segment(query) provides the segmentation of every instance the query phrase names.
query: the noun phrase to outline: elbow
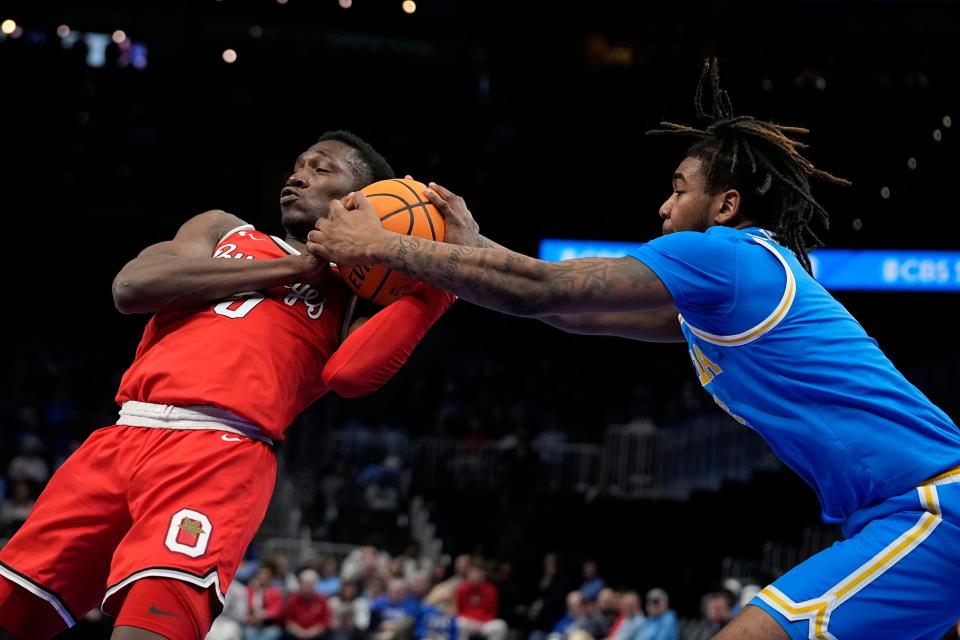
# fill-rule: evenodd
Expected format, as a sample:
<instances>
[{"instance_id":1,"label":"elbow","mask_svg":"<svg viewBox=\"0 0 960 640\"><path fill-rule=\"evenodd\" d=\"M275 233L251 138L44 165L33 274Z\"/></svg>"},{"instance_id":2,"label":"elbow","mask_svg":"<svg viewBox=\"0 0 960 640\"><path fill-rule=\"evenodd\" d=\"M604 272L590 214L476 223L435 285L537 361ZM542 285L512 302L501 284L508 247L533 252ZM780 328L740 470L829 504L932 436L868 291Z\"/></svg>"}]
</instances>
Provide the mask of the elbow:
<instances>
[{"instance_id":1,"label":"elbow","mask_svg":"<svg viewBox=\"0 0 960 640\"><path fill-rule=\"evenodd\" d=\"M127 314L142 313L150 309L146 308L142 287L135 282L123 277L122 272L114 280L112 286L112 294L115 307L121 314Z\"/></svg>"},{"instance_id":2,"label":"elbow","mask_svg":"<svg viewBox=\"0 0 960 640\"><path fill-rule=\"evenodd\" d=\"M330 376L323 376L322 380L327 387L339 396L345 398L350 399L363 397L369 395L378 389L381 385L372 384L371 380L367 379L361 379L351 376L334 374Z\"/></svg>"}]
</instances>

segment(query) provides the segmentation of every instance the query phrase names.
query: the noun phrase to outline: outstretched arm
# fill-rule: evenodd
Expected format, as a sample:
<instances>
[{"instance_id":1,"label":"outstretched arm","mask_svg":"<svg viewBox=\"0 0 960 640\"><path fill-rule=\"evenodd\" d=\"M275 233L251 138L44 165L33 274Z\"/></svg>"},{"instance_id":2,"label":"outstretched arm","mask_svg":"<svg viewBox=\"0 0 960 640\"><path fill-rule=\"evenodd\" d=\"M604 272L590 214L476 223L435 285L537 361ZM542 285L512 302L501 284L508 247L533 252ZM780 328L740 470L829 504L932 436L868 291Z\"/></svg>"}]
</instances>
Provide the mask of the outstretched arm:
<instances>
[{"instance_id":1,"label":"outstretched arm","mask_svg":"<svg viewBox=\"0 0 960 640\"><path fill-rule=\"evenodd\" d=\"M121 313L144 313L190 307L224 298L237 293L308 281L318 276L329 264L309 254L286 257L274 260L218 259L213 257L214 250L224 234L244 224L238 217L219 210L212 210L193 217L180 228L173 240L157 243L146 248L134 259L125 265L114 279L112 289L115 305Z\"/></svg>"},{"instance_id":2,"label":"outstretched arm","mask_svg":"<svg viewBox=\"0 0 960 640\"><path fill-rule=\"evenodd\" d=\"M359 397L373 392L388 382L407 360L429 329L454 302L455 296L422 284L370 317L356 322L349 335L324 366L322 377L325 384L342 397Z\"/></svg>"},{"instance_id":3,"label":"outstretched arm","mask_svg":"<svg viewBox=\"0 0 960 640\"><path fill-rule=\"evenodd\" d=\"M510 314L528 316L605 311L641 311L658 309L672 305L672 298L664 285L651 270L634 258L588 258L558 262L545 262L503 249L469 247L439 243L384 231L372 208L361 193L356 193L350 202L351 211L337 202L332 203L329 218L318 220L316 229L309 234L307 248L313 254L341 264L382 264L405 273L417 279L449 291L471 302Z\"/></svg>"}]
</instances>

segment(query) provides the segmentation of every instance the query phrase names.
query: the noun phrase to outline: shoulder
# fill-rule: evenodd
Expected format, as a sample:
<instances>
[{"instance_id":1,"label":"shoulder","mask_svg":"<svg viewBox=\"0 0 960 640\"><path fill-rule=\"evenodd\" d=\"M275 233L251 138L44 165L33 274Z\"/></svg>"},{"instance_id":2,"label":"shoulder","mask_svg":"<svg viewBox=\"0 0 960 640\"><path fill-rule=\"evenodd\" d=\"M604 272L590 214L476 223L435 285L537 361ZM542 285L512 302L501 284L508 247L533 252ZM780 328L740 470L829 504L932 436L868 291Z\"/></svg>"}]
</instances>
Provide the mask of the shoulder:
<instances>
[{"instance_id":1,"label":"shoulder","mask_svg":"<svg viewBox=\"0 0 960 640\"><path fill-rule=\"evenodd\" d=\"M202 212L192 217L183 224L178 232L178 236L202 237L217 243L236 230L253 227L237 216L223 210L214 209Z\"/></svg>"}]
</instances>

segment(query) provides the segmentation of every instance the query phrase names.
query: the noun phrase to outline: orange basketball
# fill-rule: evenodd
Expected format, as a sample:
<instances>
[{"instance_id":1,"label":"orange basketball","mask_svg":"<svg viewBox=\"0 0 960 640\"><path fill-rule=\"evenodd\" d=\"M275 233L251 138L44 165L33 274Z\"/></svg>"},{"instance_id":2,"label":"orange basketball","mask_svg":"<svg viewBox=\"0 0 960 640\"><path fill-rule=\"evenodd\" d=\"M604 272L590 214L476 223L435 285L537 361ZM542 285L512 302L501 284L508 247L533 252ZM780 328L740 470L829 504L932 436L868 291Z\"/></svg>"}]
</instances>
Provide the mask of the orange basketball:
<instances>
[{"instance_id":1,"label":"orange basketball","mask_svg":"<svg viewBox=\"0 0 960 640\"><path fill-rule=\"evenodd\" d=\"M425 185L417 181L404 179L390 179L374 183L361 190L375 209L385 229L401 234L415 236L431 240L443 241L445 236L445 225L443 217L424 195ZM359 296L381 306L389 304L399 298L417 282L403 274L382 266L340 266L340 274L347 286Z\"/></svg>"}]
</instances>

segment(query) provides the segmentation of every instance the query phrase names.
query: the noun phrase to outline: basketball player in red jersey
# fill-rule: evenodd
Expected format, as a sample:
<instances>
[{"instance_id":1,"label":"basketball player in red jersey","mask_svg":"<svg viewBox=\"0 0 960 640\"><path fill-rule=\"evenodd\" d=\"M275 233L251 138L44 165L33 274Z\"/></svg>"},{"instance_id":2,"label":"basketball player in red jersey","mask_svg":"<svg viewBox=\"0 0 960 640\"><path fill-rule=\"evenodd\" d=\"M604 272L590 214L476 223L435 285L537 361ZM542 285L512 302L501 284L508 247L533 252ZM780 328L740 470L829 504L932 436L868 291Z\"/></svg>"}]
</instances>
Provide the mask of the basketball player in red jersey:
<instances>
[{"instance_id":1,"label":"basketball player in red jersey","mask_svg":"<svg viewBox=\"0 0 960 640\"><path fill-rule=\"evenodd\" d=\"M352 319L355 299L329 265L303 250L305 237L318 218L328 215L330 201L394 173L384 159L365 142L349 132L328 132L298 158L279 200L286 239L271 236L223 211L207 211L185 222L173 240L148 247L119 272L112 287L117 308L123 313L152 313L133 363L121 380L117 400L121 407L117 425L96 430L51 479L25 524L0 552L0 637L49 638L98 605L116 618L114 640L164 638L179 640L203 638L222 605L228 586L265 513L273 489L276 464L273 448L297 414L330 390L345 396L361 396L378 388L396 372L425 333L455 299L425 284L367 319Z\"/></svg>"}]
</instances>

